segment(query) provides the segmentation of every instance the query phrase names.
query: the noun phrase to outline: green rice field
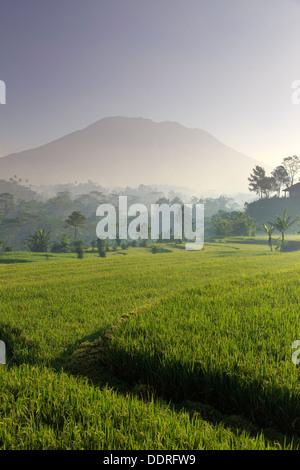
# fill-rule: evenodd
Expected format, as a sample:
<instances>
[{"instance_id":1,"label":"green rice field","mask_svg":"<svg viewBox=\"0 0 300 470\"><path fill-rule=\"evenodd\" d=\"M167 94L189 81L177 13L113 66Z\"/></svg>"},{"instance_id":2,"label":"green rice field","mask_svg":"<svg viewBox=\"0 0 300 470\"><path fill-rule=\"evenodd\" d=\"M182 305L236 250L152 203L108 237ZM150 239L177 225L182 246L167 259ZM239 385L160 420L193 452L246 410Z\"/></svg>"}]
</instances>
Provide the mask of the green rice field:
<instances>
[{"instance_id":1,"label":"green rice field","mask_svg":"<svg viewBox=\"0 0 300 470\"><path fill-rule=\"evenodd\" d=\"M291 450L300 448L300 386L298 366L292 360L292 343L300 338L300 251L271 252L264 237L208 239L201 251L190 252L179 246L169 244L165 252L153 254L149 248L132 248L107 253L105 259L90 251L80 260L75 254L53 254L12 252L0 254L0 340L5 342L7 350L7 364L0 364L0 450Z\"/></svg>"}]
</instances>

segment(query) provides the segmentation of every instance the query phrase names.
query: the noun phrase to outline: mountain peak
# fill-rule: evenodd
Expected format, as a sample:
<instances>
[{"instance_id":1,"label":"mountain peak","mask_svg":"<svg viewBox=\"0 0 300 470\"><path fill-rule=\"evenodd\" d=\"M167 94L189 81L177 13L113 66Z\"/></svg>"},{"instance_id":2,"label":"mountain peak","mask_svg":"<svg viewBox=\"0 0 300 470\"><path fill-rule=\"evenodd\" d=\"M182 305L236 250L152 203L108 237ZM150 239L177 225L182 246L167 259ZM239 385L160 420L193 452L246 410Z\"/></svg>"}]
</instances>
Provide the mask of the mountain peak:
<instances>
[{"instance_id":1,"label":"mountain peak","mask_svg":"<svg viewBox=\"0 0 300 470\"><path fill-rule=\"evenodd\" d=\"M105 187L114 187L139 186L139 184L181 186L185 186L200 192L213 189L220 192L237 192L247 190L247 178L255 165L261 163L226 146L206 131L199 129L191 129L172 121L156 122L150 119L139 117L110 116L101 119L86 127L39 147L0 158L0 170L2 177L8 179L15 174L24 179L28 179L33 185L55 184L73 182L84 182L91 179Z\"/></svg>"}]
</instances>

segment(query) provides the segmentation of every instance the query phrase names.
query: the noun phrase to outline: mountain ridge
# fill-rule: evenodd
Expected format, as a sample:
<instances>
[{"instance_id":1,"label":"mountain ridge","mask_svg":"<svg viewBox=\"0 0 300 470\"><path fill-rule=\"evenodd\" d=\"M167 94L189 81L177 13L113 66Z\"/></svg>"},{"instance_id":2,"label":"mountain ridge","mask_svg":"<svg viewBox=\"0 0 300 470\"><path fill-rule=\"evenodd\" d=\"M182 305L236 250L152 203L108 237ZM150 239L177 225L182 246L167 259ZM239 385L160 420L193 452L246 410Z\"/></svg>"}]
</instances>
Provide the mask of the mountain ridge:
<instances>
[{"instance_id":1,"label":"mountain ridge","mask_svg":"<svg viewBox=\"0 0 300 470\"><path fill-rule=\"evenodd\" d=\"M175 121L156 122L147 118L135 117L111 116L99 120L83 128L37 147L0 157L0 176L8 178L15 174L35 185L81 182L92 180L106 187L114 187L137 186L141 184L166 184L172 186L184 186L199 190L214 190L236 192L247 190L247 178L255 165L262 163L235 150L220 141L207 131L196 128L188 128Z\"/></svg>"}]
</instances>

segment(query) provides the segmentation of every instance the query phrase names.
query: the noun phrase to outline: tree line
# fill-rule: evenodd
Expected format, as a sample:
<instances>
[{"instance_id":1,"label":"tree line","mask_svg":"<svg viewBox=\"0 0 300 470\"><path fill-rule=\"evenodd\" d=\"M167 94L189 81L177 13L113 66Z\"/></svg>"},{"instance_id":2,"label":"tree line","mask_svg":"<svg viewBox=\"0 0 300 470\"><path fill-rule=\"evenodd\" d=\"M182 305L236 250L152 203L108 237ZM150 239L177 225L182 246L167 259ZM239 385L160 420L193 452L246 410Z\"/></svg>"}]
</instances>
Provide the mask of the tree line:
<instances>
[{"instance_id":1,"label":"tree line","mask_svg":"<svg viewBox=\"0 0 300 470\"><path fill-rule=\"evenodd\" d=\"M128 205L140 202L148 206L153 203L161 204L165 203L171 205L177 203L183 204L183 196L172 191L166 194L152 187L141 185L137 188L127 188L117 191L108 191L103 188L87 186L87 189L93 189L87 193L76 194L77 186L71 185L69 192L68 187L61 187L55 195L47 198L47 194L37 193L22 186L16 182L0 180L0 238L2 242L0 249L19 251L32 248L34 242L31 238L34 234L37 243L46 244L49 251L61 252L77 249L79 232L82 245L96 249L96 226L98 222L96 215L96 210L99 204L108 203L117 206L119 195L128 195ZM215 198L201 198L194 196L184 202L199 203L204 203L206 220L204 225L208 226L210 218L220 210L235 210L240 206L231 198L223 196ZM65 221L74 212L80 213L84 218L84 230L80 230L80 226L73 227ZM112 250L117 246L126 243L118 240L111 246Z\"/></svg>"},{"instance_id":2,"label":"tree line","mask_svg":"<svg viewBox=\"0 0 300 470\"><path fill-rule=\"evenodd\" d=\"M285 240L285 234L290 228L295 233L300 234L300 216L297 215L293 220L285 209L282 216L276 215L274 220L269 220L260 227L256 220L243 212L232 212L220 211L211 218L211 222L215 235L227 237L230 236L254 236L257 231L264 231L268 237L268 244L271 250L273 249L273 238L272 238L274 231L279 232L280 236L278 240L277 247L280 251L286 248L287 244ZM299 230L297 232L291 227L297 222ZM299 249L299 243L297 243L297 248Z\"/></svg>"},{"instance_id":3,"label":"tree line","mask_svg":"<svg viewBox=\"0 0 300 470\"><path fill-rule=\"evenodd\" d=\"M277 166L271 173L271 176L267 176L264 168L258 165L257 164L248 178L249 184L249 190L258 194L260 198L269 197L271 193L275 193L276 197L280 197L282 189L291 186L295 183L295 179L300 170L300 158L296 155L284 157L281 165Z\"/></svg>"}]
</instances>

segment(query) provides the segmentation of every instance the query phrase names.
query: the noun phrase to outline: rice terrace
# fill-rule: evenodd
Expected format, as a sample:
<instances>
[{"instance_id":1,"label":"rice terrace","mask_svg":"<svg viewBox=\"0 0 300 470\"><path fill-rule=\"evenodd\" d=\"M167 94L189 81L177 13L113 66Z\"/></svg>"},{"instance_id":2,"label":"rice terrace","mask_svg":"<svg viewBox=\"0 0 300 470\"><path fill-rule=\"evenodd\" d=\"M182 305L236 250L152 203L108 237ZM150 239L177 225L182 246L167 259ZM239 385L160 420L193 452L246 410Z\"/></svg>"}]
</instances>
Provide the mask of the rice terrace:
<instances>
[{"instance_id":1,"label":"rice terrace","mask_svg":"<svg viewBox=\"0 0 300 470\"><path fill-rule=\"evenodd\" d=\"M41 456L44 462L64 454L87 466L89 456L95 456L97 465L170 465L203 465L202 457L228 450L247 459L249 454L287 456L300 448L300 75L298 63L300 36L300 0L163 0L44 0L1 1L0 134L0 452L9 457Z\"/></svg>"},{"instance_id":2,"label":"rice terrace","mask_svg":"<svg viewBox=\"0 0 300 470\"><path fill-rule=\"evenodd\" d=\"M1 307L0 336L7 346L7 364L0 366L0 449L149 449L297 449L300 442L299 370L292 360L292 343L300 337L299 320L300 251L287 252L271 251L264 236L254 237L233 237L207 240L202 251L190 252L175 244L170 244L165 252L153 254L149 247L131 247L110 252L103 258L90 251L82 260L74 254L49 254L21 252L4 252L1 256L0 273Z\"/></svg>"}]
</instances>

